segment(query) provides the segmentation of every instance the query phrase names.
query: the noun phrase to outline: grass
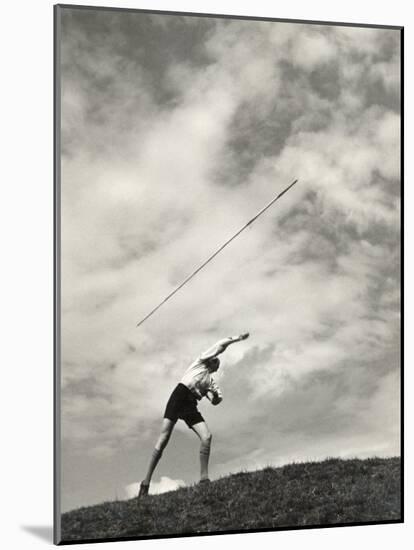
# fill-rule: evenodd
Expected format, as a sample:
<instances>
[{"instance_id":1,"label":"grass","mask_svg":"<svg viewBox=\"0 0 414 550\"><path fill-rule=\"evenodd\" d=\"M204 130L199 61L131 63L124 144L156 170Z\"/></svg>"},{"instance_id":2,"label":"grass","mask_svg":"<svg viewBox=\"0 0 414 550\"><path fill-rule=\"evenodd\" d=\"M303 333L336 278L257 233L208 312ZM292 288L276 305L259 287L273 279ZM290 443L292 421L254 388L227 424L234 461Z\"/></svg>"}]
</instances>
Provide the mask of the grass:
<instances>
[{"instance_id":1,"label":"grass","mask_svg":"<svg viewBox=\"0 0 414 550\"><path fill-rule=\"evenodd\" d=\"M243 472L227 476L202 487L196 485L140 500L135 498L127 501L108 502L94 506L81 508L62 514L62 542L119 538L147 537L226 531L236 531L336 524L349 524L357 522L401 521L400 486L400 458L381 459L373 458L364 460L354 459L350 460L330 459L321 462L299 463L277 468L270 467L254 472Z\"/></svg>"}]
</instances>

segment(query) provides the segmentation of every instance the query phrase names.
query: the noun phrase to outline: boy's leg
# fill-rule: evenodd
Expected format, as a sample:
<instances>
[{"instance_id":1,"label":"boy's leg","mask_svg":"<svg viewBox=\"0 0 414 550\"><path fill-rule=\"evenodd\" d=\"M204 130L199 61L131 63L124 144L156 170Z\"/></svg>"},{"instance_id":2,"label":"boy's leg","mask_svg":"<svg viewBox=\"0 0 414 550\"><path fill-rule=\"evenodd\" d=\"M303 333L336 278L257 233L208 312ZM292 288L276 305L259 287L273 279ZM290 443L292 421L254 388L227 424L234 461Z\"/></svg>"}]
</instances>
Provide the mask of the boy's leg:
<instances>
[{"instance_id":1,"label":"boy's leg","mask_svg":"<svg viewBox=\"0 0 414 550\"><path fill-rule=\"evenodd\" d=\"M163 421L160 435L157 441L153 452L150 461L146 476L140 485L149 486L154 471L162 455L163 451L166 446L168 442L172 432L175 425L175 422L164 417Z\"/></svg>"},{"instance_id":2,"label":"boy's leg","mask_svg":"<svg viewBox=\"0 0 414 550\"><path fill-rule=\"evenodd\" d=\"M204 422L200 422L191 426L191 427L198 436L201 442L200 449L200 481L208 480L208 467L210 454L212 435L209 430L207 424Z\"/></svg>"}]
</instances>

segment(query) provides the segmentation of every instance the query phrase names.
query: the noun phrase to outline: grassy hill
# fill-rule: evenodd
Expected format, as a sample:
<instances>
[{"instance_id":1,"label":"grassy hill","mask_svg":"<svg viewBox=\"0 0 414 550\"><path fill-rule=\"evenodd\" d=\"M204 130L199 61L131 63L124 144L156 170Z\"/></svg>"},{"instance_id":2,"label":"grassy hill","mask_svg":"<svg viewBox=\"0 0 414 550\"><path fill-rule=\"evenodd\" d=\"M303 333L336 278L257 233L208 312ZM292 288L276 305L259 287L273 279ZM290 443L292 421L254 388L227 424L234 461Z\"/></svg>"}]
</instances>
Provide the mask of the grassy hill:
<instances>
[{"instance_id":1,"label":"grassy hill","mask_svg":"<svg viewBox=\"0 0 414 550\"><path fill-rule=\"evenodd\" d=\"M329 459L321 462L293 464L278 468L266 468L260 471L239 473L225 477L213 482L206 487L196 485L140 500L117 501L75 510L62 515L62 542L116 538L126 538L180 534L267 529L361 522L396 521L401 520L400 485L400 458L374 459L354 460Z\"/></svg>"}]
</instances>

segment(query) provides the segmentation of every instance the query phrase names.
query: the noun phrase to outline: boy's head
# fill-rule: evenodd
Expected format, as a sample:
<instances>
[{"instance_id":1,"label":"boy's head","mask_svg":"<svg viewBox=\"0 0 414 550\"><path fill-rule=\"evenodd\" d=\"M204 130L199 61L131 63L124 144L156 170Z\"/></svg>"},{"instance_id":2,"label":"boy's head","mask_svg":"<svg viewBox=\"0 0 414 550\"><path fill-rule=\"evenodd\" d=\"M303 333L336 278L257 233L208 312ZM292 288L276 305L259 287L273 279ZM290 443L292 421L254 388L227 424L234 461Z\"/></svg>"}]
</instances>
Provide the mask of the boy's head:
<instances>
[{"instance_id":1,"label":"boy's head","mask_svg":"<svg viewBox=\"0 0 414 550\"><path fill-rule=\"evenodd\" d=\"M216 357L212 358L211 358L208 363L208 367L210 372L216 372L218 369L220 365L220 360Z\"/></svg>"}]
</instances>

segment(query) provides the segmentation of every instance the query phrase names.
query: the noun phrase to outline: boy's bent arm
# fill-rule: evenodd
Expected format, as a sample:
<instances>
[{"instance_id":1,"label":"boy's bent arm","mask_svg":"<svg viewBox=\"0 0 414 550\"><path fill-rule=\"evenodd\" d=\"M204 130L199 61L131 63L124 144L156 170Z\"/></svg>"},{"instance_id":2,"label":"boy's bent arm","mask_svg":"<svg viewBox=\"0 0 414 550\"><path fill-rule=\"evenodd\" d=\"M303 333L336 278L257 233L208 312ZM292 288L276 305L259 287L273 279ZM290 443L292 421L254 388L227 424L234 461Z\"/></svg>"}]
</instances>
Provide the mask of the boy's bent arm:
<instances>
[{"instance_id":1,"label":"boy's bent arm","mask_svg":"<svg viewBox=\"0 0 414 550\"><path fill-rule=\"evenodd\" d=\"M214 381L215 380L211 380L210 387L206 394L206 396L213 405L218 405L223 399L223 397L220 389Z\"/></svg>"}]
</instances>

